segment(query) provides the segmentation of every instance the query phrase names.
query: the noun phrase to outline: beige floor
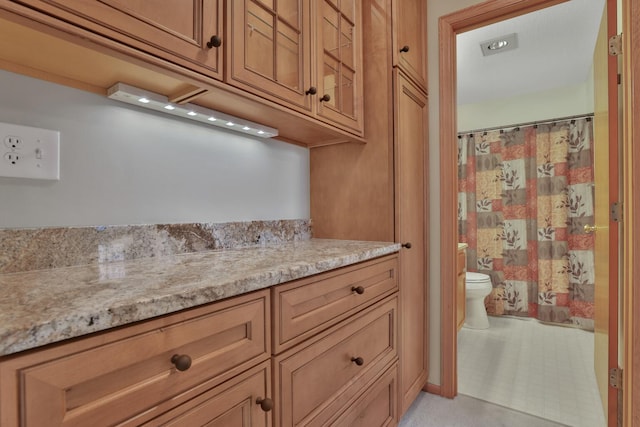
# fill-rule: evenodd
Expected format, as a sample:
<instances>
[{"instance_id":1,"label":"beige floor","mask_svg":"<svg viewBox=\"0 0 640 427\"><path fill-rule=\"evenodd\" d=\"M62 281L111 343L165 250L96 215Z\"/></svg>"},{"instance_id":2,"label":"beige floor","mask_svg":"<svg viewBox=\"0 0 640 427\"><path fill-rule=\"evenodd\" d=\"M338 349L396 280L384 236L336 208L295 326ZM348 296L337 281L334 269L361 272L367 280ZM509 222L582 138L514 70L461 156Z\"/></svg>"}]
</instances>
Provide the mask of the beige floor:
<instances>
[{"instance_id":1,"label":"beige floor","mask_svg":"<svg viewBox=\"0 0 640 427\"><path fill-rule=\"evenodd\" d=\"M605 422L593 371L593 333L577 329L543 324L535 320L500 317L489 317L491 328L484 330L474 330L463 328L458 335L458 398L448 399L422 392L400 422L400 427L468 427L501 426L528 427L574 426L579 427L603 427Z\"/></svg>"},{"instance_id":2,"label":"beige floor","mask_svg":"<svg viewBox=\"0 0 640 427\"><path fill-rule=\"evenodd\" d=\"M506 408L464 395L460 395L454 399L447 399L433 394L421 393L406 413L400 422L399 427L559 427L564 425Z\"/></svg>"},{"instance_id":3,"label":"beige floor","mask_svg":"<svg viewBox=\"0 0 640 427\"><path fill-rule=\"evenodd\" d=\"M458 393L463 394L563 424L579 427L604 427L605 421L594 372L594 337L592 332L569 327L544 324L536 320L489 316L490 328L485 330L461 329L458 335Z\"/></svg>"}]
</instances>

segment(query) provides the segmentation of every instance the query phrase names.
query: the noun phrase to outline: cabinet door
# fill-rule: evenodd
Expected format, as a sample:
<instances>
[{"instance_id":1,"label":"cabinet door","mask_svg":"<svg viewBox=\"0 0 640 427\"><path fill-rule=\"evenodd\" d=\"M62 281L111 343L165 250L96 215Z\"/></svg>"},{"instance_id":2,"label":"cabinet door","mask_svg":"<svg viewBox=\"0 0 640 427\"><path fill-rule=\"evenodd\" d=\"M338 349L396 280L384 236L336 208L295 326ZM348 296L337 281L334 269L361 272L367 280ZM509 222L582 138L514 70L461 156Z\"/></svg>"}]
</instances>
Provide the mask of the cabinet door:
<instances>
[{"instance_id":1,"label":"cabinet door","mask_svg":"<svg viewBox=\"0 0 640 427\"><path fill-rule=\"evenodd\" d=\"M366 387L366 392L331 425L337 427L378 427L395 426L398 422L396 402L397 400L397 364L395 364L371 385Z\"/></svg>"},{"instance_id":2,"label":"cabinet door","mask_svg":"<svg viewBox=\"0 0 640 427\"><path fill-rule=\"evenodd\" d=\"M215 78L222 79L221 61L222 55L221 47L207 46L213 36L222 37L222 0L193 0L187 1L143 0L27 0L24 3L52 15L71 22L88 30L105 36L137 49Z\"/></svg>"},{"instance_id":3,"label":"cabinet door","mask_svg":"<svg viewBox=\"0 0 640 427\"><path fill-rule=\"evenodd\" d=\"M427 252L426 226L428 222L426 207L427 195L426 184L427 144L428 127L427 122L427 97L401 73L395 70L395 143L396 165L396 235L399 242L412 244L401 250L399 259L400 327L400 397L401 415L408 408L427 381L427 341L427 272L426 268Z\"/></svg>"},{"instance_id":4,"label":"cabinet door","mask_svg":"<svg viewBox=\"0 0 640 427\"><path fill-rule=\"evenodd\" d=\"M393 27L394 31L393 46L393 65L399 67L417 84L424 90L427 91L427 33L426 29L427 9L427 0L393 0Z\"/></svg>"},{"instance_id":5,"label":"cabinet door","mask_svg":"<svg viewBox=\"0 0 640 427\"><path fill-rule=\"evenodd\" d=\"M317 20L318 68L317 89L318 115L334 123L361 134L363 129L362 113L363 87L361 75L362 63L361 42L361 2L354 0L318 0Z\"/></svg>"},{"instance_id":6,"label":"cabinet door","mask_svg":"<svg viewBox=\"0 0 640 427\"><path fill-rule=\"evenodd\" d=\"M261 92L277 102L292 104L311 111L311 94L307 94L311 82L310 29L309 2L300 0L247 0L228 2L228 24L227 33L231 42L227 54L227 71L230 83L248 90L254 93Z\"/></svg>"},{"instance_id":7,"label":"cabinet door","mask_svg":"<svg viewBox=\"0 0 640 427\"><path fill-rule=\"evenodd\" d=\"M265 405L266 412L257 401L269 399L271 386L270 370L269 361L263 363L213 389L208 391L153 420L142 425L146 427L156 426L171 427L194 426L223 427L233 426L242 427L266 427L271 426L271 409Z\"/></svg>"}]
</instances>

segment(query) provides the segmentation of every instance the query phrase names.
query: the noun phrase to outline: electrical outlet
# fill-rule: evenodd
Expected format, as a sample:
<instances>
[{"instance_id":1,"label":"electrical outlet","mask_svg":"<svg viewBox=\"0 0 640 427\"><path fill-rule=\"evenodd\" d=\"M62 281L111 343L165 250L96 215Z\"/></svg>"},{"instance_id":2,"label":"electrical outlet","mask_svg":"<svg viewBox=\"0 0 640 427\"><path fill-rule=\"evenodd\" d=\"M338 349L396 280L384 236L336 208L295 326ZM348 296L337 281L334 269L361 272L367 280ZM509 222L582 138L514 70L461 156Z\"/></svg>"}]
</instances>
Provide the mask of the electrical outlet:
<instances>
[{"instance_id":1,"label":"electrical outlet","mask_svg":"<svg viewBox=\"0 0 640 427\"><path fill-rule=\"evenodd\" d=\"M5 123L0 123L0 140L4 141L5 148L3 157L0 161L0 177L28 178L37 179L59 180L59 155L60 133L56 131Z\"/></svg>"},{"instance_id":2,"label":"electrical outlet","mask_svg":"<svg viewBox=\"0 0 640 427\"><path fill-rule=\"evenodd\" d=\"M4 160L12 165L16 165L19 163L20 157L19 153L13 152L8 152L4 154Z\"/></svg>"},{"instance_id":3,"label":"electrical outlet","mask_svg":"<svg viewBox=\"0 0 640 427\"><path fill-rule=\"evenodd\" d=\"M22 139L18 136L13 135L9 135L4 138L5 146L10 149L13 150L20 150L22 145Z\"/></svg>"}]
</instances>

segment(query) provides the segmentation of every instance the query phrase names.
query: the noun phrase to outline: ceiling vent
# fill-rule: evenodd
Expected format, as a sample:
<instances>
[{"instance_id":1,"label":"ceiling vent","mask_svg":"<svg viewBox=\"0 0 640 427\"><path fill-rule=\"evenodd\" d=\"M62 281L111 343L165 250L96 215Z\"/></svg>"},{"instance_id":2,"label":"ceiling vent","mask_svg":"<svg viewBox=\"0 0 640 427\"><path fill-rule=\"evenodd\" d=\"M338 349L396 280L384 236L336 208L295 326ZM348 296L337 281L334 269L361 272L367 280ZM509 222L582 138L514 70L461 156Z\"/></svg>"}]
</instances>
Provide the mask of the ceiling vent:
<instances>
[{"instance_id":1,"label":"ceiling vent","mask_svg":"<svg viewBox=\"0 0 640 427\"><path fill-rule=\"evenodd\" d=\"M487 56L496 54L512 50L518 47L517 33L511 33L513 34L506 35L482 42L480 45L483 55L483 56Z\"/></svg>"}]
</instances>

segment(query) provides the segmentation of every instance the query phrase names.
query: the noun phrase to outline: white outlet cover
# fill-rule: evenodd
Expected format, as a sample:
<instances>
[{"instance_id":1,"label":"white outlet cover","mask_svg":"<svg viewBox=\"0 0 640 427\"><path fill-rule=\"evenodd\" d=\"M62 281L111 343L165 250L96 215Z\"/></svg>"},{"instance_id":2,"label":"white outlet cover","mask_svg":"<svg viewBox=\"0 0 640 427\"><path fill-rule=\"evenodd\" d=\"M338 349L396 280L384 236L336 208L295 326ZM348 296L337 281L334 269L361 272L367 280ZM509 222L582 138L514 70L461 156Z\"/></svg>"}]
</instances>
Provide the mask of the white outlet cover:
<instances>
[{"instance_id":1,"label":"white outlet cover","mask_svg":"<svg viewBox=\"0 0 640 427\"><path fill-rule=\"evenodd\" d=\"M50 180L59 180L60 132L52 130L38 128L5 123L0 123L0 177L26 178Z\"/></svg>"}]
</instances>

